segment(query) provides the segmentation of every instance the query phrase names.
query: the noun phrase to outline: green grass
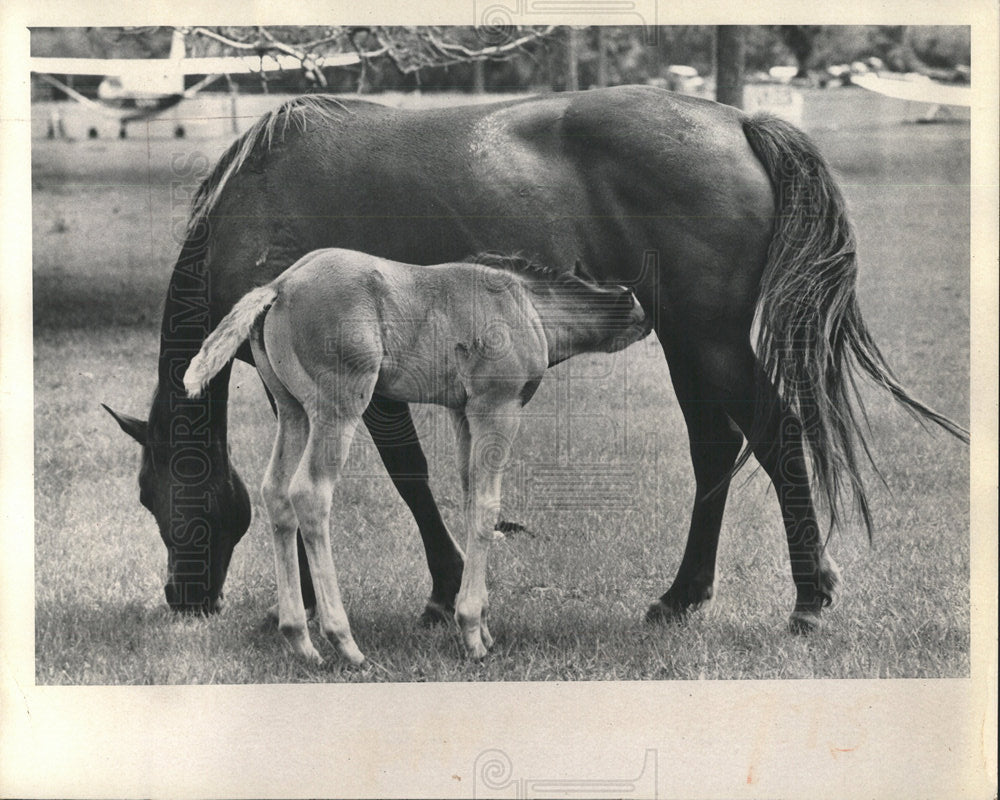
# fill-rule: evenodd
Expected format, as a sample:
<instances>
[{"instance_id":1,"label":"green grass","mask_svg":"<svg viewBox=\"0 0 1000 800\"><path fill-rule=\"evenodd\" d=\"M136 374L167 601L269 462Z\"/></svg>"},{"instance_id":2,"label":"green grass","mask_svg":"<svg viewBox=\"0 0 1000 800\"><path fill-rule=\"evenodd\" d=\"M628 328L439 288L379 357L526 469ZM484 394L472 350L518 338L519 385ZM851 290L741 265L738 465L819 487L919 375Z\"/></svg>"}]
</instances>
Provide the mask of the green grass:
<instances>
[{"instance_id":1,"label":"green grass","mask_svg":"<svg viewBox=\"0 0 1000 800\"><path fill-rule=\"evenodd\" d=\"M845 575L844 594L822 633L802 640L784 633L794 593L777 505L763 475L743 472L732 491L723 528L716 602L683 625L651 628L641 623L644 610L669 584L682 553L693 487L683 422L656 342L647 339L619 356L572 360L552 371L528 409L504 492L504 514L529 528L494 545L489 577L495 650L482 665L465 661L456 632L416 625L430 585L415 525L384 474L367 434L360 433L335 498L334 553L355 637L373 665L363 673L343 670L325 643L328 666L310 669L292 659L264 615L274 596L273 563L259 499L250 531L237 548L226 585L226 610L211 619L177 617L162 602L165 553L152 519L137 502L138 451L97 404L144 416L154 384L158 312L176 249L170 225L185 209L171 198L171 155L191 149L215 157L223 141L34 143L35 471L36 677L43 684L222 683L262 682L937 677L969 675L969 482L967 449L939 434L927 434L879 393L867 392L875 453L890 488L872 484L877 530L871 547L857 523L834 535L831 547ZM969 304L969 128L962 123L927 127L902 124L906 105L847 90L806 96L806 124L841 175L859 234L862 258L861 299L867 321L905 384L959 421L968 420ZM560 460L628 468L630 499L618 510L553 507L537 471ZM259 484L274 428L256 373L236 365L231 412L233 459L252 488ZM439 408L416 411L436 493L451 528L460 534L452 433ZM597 481L588 494L597 498L606 488Z\"/></svg>"}]
</instances>

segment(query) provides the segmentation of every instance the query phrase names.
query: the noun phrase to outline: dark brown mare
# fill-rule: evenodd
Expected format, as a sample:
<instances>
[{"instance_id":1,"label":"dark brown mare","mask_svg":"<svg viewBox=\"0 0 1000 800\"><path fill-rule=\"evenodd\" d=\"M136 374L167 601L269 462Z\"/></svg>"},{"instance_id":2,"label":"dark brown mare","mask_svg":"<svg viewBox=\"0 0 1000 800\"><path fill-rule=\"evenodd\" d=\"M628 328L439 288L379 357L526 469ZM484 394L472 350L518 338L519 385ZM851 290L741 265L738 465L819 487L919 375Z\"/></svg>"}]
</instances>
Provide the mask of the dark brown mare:
<instances>
[{"instance_id":1,"label":"dark brown mare","mask_svg":"<svg viewBox=\"0 0 1000 800\"><path fill-rule=\"evenodd\" d=\"M139 499L155 516L168 551L167 601L175 609L216 610L233 549L249 525L250 506L245 486L229 462L227 438L228 365L217 375L203 399L188 400L181 377L207 335L246 291L269 282L308 251L336 245L418 265L450 262L481 251L522 252L567 271L579 260L604 280L629 285L654 321L689 434L696 487L687 544L673 584L648 610L649 620L675 618L711 599L721 519L733 470L752 453L769 474L781 508L797 595L791 622L794 631L814 628L837 587L837 569L826 553L812 498L816 489L837 522L848 497L871 524L859 464L867 450L854 381L865 373L911 411L967 441L966 431L909 396L892 374L863 324L855 295L855 240L840 191L820 154L803 132L778 119L646 87L621 87L476 106L412 112L320 96L299 97L262 118L228 149L195 196L189 231L170 282L162 324L158 382L147 422L116 414L120 425L143 446ZM363 416L393 481L418 522L433 582L426 617L451 611L461 581L462 555L442 522L428 486L426 463L406 404L376 395ZM306 602L313 591L303 574ZM237 356L251 361L248 347Z\"/></svg>"}]
</instances>

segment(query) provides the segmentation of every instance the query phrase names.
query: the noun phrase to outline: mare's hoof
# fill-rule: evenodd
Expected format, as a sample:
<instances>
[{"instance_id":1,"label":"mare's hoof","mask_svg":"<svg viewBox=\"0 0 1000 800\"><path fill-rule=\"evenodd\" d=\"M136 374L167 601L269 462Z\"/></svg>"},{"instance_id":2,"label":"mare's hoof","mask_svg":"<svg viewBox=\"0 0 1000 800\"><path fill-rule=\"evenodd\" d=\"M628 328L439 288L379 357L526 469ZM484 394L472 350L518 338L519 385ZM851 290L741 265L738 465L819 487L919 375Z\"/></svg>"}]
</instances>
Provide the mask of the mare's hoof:
<instances>
[{"instance_id":1,"label":"mare's hoof","mask_svg":"<svg viewBox=\"0 0 1000 800\"><path fill-rule=\"evenodd\" d=\"M829 555L826 555L820 571L820 585L819 592L822 597L823 607L832 607L836 605L839 599L842 577L838 566Z\"/></svg>"},{"instance_id":2,"label":"mare's hoof","mask_svg":"<svg viewBox=\"0 0 1000 800\"><path fill-rule=\"evenodd\" d=\"M669 596L666 600L662 597L648 608L645 618L645 622L653 624L676 623L686 621L690 613L710 606L713 596L713 588L709 586L696 593L692 592L686 595L683 600L678 600Z\"/></svg>"},{"instance_id":3,"label":"mare's hoof","mask_svg":"<svg viewBox=\"0 0 1000 800\"><path fill-rule=\"evenodd\" d=\"M796 611L791 614L788 625L789 630L792 634L799 635L807 635L818 631L822 625L822 621L819 612Z\"/></svg>"},{"instance_id":4,"label":"mare's hoof","mask_svg":"<svg viewBox=\"0 0 1000 800\"><path fill-rule=\"evenodd\" d=\"M675 623L686 621L691 612L709 607L714 596L714 585L709 579L705 582L680 584L676 583L647 610L645 621L652 624Z\"/></svg>"},{"instance_id":5,"label":"mare's hoof","mask_svg":"<svg viewBox=\"0 0 1000 800\"><path fill-rule=\"evenodd\" d=\"M684 622L687 618L689 610L672 605L669 605L659 600L649 607L645 615L644 621L648 624L674 624Z\"/></svg>"},{"instance_id":6,"label":"mare's hoof","mask_svg":"<svg viewBox=\"0 0 1000 800\"><path fill-rule=\"evenodd\" d=\"M452 625L454 618L454 610L435 600L429 600L426 605L420 617L420 623L422 627L429 628L441 625Z\"/></svg>"}]
</instances>

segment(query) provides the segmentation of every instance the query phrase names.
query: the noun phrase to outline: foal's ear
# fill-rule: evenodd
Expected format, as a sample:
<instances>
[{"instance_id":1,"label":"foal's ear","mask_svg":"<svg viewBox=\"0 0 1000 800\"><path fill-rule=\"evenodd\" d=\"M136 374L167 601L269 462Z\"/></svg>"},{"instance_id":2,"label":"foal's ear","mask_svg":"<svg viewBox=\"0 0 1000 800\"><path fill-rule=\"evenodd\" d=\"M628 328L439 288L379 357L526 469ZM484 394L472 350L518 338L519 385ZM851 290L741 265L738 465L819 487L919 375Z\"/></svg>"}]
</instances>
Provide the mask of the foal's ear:
<instances>
[{"instance_id":1,"label":"foal's ear","mask_svg":"<svg viewBox=\"0 0 1000 800\"><path fill-rule=\"evenodd\" d=\"M147 442L147 422L124 414L117 413L106 405L102 403L102 407L112 416L124 432L140 444L145 446Z\"/></svg>"}]
</instances>

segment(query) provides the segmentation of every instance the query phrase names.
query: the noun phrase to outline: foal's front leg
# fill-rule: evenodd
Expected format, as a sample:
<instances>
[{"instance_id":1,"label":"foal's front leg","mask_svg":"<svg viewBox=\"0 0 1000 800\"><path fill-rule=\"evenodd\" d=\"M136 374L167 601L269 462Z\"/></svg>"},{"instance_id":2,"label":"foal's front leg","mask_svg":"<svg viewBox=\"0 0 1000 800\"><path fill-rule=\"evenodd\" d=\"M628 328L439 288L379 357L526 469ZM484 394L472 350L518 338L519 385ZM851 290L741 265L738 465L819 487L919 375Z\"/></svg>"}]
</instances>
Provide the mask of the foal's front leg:
<instances>
[{"instance_id":1,"label":"foal's front leg","mask_svg":"<svg viewBox=\"0 0 1000 800\"><path fill-rule=\"evenodd\" d=\"M500 508L502 472L506 465L519 422L519 406L514 403L497 406L481 403L470 403L465 412L454 412L459 452L459 467L465 491L465 513L467 529L466 563L461 586L456 602L456 619L469 655L474 658L484 658L493 641L486 624L488 609L486 574L489 547L494 539L494 529Z\"/></svg>"},{"instance_id":2,"label":"foal's front leg","mask_svg":"<svg viewBox=\"0 0 1000 800\"><path fill-rule=\"evenodd\" d=\"M471 546L474 529L470 521L473 499L470 489L469 465L470 461L471 437L468 419L463 411L452 411L452 417L456 436L457 454L457 465L463 493L463 512L467 528L467 541ZM459 614L458 598L462 597L462 587L467 587L464 579L456 598L456 606L455 617L467 648L477 657L483 657L492 643L492 639L485 624L485 608L480 614L478 622L478 641L476 635L477 624L473 621L468 629ZM467 563L462 576L469 576Z\"/></svg>"}]
</instances>

